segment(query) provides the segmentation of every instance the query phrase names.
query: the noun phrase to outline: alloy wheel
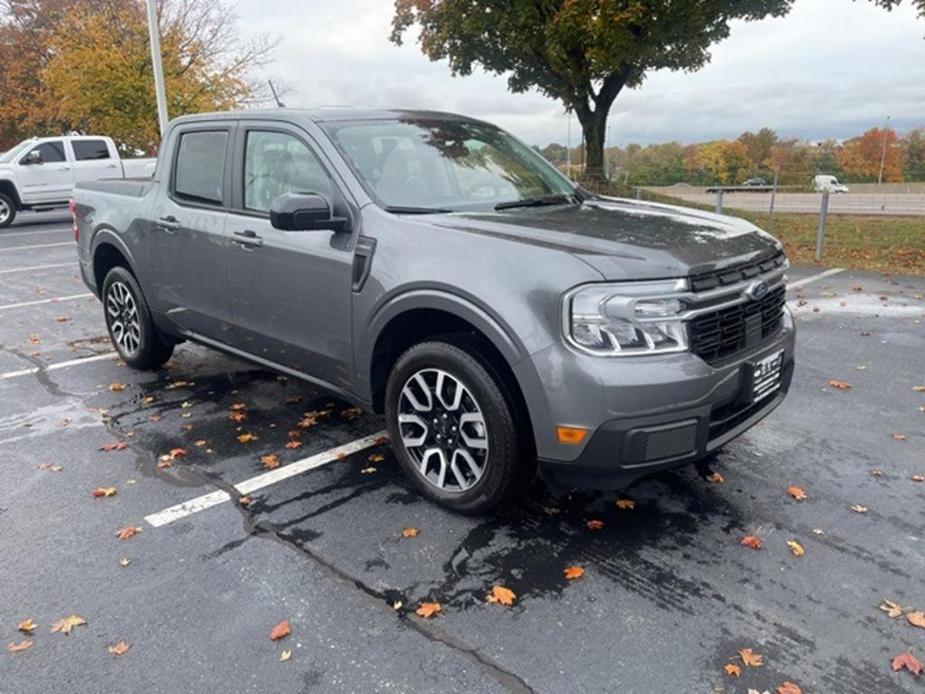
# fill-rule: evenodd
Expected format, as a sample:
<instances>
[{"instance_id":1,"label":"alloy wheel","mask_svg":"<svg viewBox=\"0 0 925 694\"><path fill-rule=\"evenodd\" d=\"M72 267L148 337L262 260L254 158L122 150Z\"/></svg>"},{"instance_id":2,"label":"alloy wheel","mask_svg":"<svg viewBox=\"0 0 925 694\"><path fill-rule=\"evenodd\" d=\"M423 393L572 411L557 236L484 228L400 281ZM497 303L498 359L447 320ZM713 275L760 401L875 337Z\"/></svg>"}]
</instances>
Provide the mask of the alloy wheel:
<instances>
[{"instance_id":1,"label":"alloy wheel","mask_svg":"<svg viewBox=\"0 0 925 694\"><path fill-rule=\"evenodd\" d=\"M0 225L4 224L9 218L12 211L10 207L4 199L0 198Z\"/></svg>"},{"instance_id":2,"label":"alloy wheel","mask_svg":"<svg viewBox=\"0 0 925 694\"><path fill-rule=\"evenodd\" d=\"M106 298L106 309L108 322L112 338L120 352L125 356L132 356L137 353L141 342L141 328L136 301L127 285L120 281L114 281L109 286Z\"/></svg>"}]
</instances>

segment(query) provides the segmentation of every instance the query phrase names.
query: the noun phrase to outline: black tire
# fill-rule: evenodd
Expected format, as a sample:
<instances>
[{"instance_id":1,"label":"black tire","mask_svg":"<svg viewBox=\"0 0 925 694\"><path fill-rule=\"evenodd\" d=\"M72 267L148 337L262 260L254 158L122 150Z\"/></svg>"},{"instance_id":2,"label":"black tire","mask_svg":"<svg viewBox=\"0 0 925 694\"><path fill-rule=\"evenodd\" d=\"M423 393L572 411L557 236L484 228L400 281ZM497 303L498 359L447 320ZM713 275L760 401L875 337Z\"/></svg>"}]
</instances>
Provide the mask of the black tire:
<instances>
[{"instance_id":1,"label":"black tire","mask_svg":"<svg viewBox=\"0 0 925 694\"><path fill-rule=\"evenodd\" d=\"M112 344L124 362L135 370L155 370L164 365L172 356L174 345L166 342L159 336L140 288L133 275L125 268L118 266L110 270L105 278L101 295L103 304L104 317Z\"/></svg>"},{"instance_id":2,"label":"black tire","mask_svg":"<svg viewBox=\"0 0 925 694\"><path fill-rule=\"evenodd\" d=\"M0 193L0 228L5 228L10 226L15 219L17 212L15 203L11 197L4 193Z\"/></svg>"},{"instance_id":3,"label":"black tire","mask_svg":"<svg viewBox=\"0 0 925 694\"><path fill-rule=\"evenodd\" d=\"M509 501L522 489L535 462L530 457L529 429L514 403L503 380L474 342L461 341L457 344L441 340L421 343L408 349L394 364L386 386L385 407L388 428L394 451L404 471L424 496L454 511L467 514L483 513ZM408 406L411 402L402 391L409 384L420 395L425 394L418 385L411 385L411 379L419 373L429 385L434 380L430 398L435 408L426 412ZM461 404L454 409L443 407L443 398L435 398L436 379L442 371L445 384L453 388L443 392L456 394L454 381L462 386ZM427 437L423 443L409 448L404 439L399 414L427 417L427 427L404 424L408 438ZM464 471L465 483L461 482L459 474L451 469L452 476L443 487L433 477L440 474L431 468L434 462L445 470L450 467L440 461L457 460L457 469ZM421 467L422 451L443 446L443 457ZM465 449L470 458L482 463L480 476L476 476L464 458L457 457L459 448ZM468 447L472 438L488 443L483 457L479 447ZM448 414L450 425L455 421L458 426L432 425ZM443 442L434 441L438 431L444 431ZM462 416L481 421L460 423ZM423 398L415 397L420 405Z\"/></svg>"}]
</instances>

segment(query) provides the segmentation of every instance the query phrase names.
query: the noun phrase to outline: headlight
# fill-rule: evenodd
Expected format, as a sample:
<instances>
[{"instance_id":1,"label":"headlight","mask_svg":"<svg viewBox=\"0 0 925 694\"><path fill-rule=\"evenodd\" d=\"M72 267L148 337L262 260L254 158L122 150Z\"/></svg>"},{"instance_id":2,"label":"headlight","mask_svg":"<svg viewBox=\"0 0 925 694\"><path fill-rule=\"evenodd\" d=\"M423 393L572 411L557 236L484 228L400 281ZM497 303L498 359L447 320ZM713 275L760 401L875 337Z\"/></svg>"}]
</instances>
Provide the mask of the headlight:
<instances>
[{"instance_id":1,"label":"headlight","mask_svg":"<svg viewBox=\"0 0 925 694\"><path fill-rule=\"evenodd\" d=\"M653 282L635 282L588 285L569 292L564 299L563 316L565 336L575 346L583 351L602 356L621 356L686 351L688 347L686 326L677 316L686 308L681 300L670 295L685 291L687 287L686 279Z\"/></svg>"}]
</instances>

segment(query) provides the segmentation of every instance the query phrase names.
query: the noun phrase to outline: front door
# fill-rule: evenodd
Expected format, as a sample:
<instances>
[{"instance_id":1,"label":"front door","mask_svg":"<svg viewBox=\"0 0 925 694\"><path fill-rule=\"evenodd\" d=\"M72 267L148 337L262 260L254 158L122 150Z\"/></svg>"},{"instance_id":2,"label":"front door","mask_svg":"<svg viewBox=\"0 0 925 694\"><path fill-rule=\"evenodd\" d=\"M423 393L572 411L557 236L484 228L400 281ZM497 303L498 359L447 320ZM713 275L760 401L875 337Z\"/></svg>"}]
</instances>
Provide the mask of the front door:
<instances>
[{"instance_id":1,"label":"front door","mask_svg":"<svg viewBox=\"0 0 925 694\"><path fill-rule=\"evenodd\" d=\"M226 163L230 158L231 131L230 127L190 128L179 130L173 139L170 172L162 182L145 233L150 234L151 263L155 298L151 307L167 317L183 330L224 342L228 341L230 313L226 282L226 264L230 246L227 235L227 182Z\"/></svg>"},{"instance_id":2,"label":"front door","mask_svg":"<svg viewBox=\"0 0 925 694\"><path fill-rule=\"evenodd\" d=\"M238 150L243 161L235 169L235 209L229 214L228 233L235 250L229 254L228 274L229 292L235 324L235 346L251 354L294 369L337 386L349 388L353 380L351 337L351 269L353 257L353 235L326 230L287 232L272 227L267 212L278 195L289 192L319 193L329 200L342 199L334 181L302 132L282 125L254 124L240 126Z\"/></svg>"},{"instance_id":3,"label":"front door","mask_svg":"<svg viewBox=\"0 0 925 694\"><path fill-rule=\"evenodd\" d=\"M66 201L71 195L75 180L72 167L66 156L63 140L52 140L38 144L27 151L18 160L16 174L20 197L25 204L35 204Z\"/></svg>"}]
</instances>

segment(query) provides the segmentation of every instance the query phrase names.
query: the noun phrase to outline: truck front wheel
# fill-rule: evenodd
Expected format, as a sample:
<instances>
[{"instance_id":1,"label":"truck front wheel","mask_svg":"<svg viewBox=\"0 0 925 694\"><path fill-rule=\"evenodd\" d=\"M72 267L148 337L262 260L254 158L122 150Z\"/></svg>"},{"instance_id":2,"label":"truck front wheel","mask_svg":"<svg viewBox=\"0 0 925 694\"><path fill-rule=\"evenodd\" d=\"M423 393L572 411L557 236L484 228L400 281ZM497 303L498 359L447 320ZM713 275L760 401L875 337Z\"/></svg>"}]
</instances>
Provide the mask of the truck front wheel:
<instances>
[{"instance_id":1,"label":"truck front wheel","mask_svg":"<svg viewBox=\"0 0 925 694\"><path fill-rule=\"evenodd\" d=\"M132 368L139 370L152 370L160 367L169 360L175 347L162 341L154 325L139 285L132 274L125 268L117 266L109 271L103 283L102 297L106 324L111 341L123 361Z\"/></svg>"},{"instance_id":2,"label":"truck front wheel","mask_svg":"<svg viewBox=\"0 0 925 694\"><path fill-rule=\"evenodd\" d=\"M4 228L10 226L16 217L16 208L15 203L11 197L4 193L0 193L0 228Z\"/></svg>"},{"instance_id":3,"label":"truck front wheel","mask_svg":"<svg viewBox=\"0 0 925 694\"><path fill-rule=\"evenodd\" d=\"M459 345L441 341L430 341L413 346L401 355L393 367L386 387L385 406L390 437L401 467L425 496L455 511L472 514L485 512L511 499L524 479L522 472L528 468L522 438L525 427L517 421L516 410L504 395L504 389L488 360L464 343Z\"/></svg>"}]
</instances>

